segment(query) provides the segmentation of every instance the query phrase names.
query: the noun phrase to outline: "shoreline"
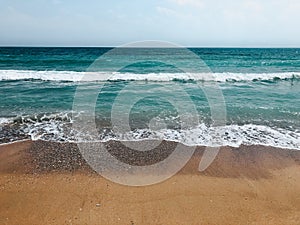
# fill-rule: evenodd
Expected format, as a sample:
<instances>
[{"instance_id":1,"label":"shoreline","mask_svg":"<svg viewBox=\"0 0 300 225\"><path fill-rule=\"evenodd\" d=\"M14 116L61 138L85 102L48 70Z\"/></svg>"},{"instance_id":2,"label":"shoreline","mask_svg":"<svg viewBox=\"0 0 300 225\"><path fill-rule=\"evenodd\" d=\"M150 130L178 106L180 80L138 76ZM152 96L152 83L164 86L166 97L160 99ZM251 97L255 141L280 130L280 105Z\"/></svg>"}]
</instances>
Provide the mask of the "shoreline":
<instances>
[{"instance_id":1,"label":"shoreline","mask_svg":"<svg viewBox=\"0 0 300 225\"><path fill-rule=\"evenodd\" d=\"M221 148L231 148L236 149L246 147L261 147L279 149L291 151L300 151L300 149L287 147L267 145L259 144L252 144L250 145L242 144L238 146L227 145L217 146L212 146L206 145L208 146L200 145L189 145L185 143L179 142L181 141L171 140L161 140L164 142L170 142L179 144L183 145L187 147L194 147L198 148L201 147L206 148L204 147ZM70 141L63 141L43 140L39 139L37 140L33 140L29 138L25 139L15 140L11 142L6 142L0 143L0 148L1 146L12 145L18 143L29 142L27 141L34 142L46 142L50 143L67 144L78 144L82 142ZM155 139L149 139L129 140L116 140L112 139L110 140L100 141L100 143L117 142L131 142L158 141ZM87 143L89 143L88 140Z\"/></svg>"},{"instance_id":2,"label":"shoreline","mask_svg":"<svg viewBox=\"0 0 300 225\"><path fill-rule=\"evenodd\" d=\"M20 139L22 140L17 140L10 142L0 143L0 148L1 146L12 145L17 143L21 143L29 141L34 141L30 139Z\"/></svg>"},{"instance_id":3,"label":"shoreline","mask_svg":"<svg viewBox=\"0 0 300 225\"><path fill-rule=\"evenodd\" d=\"M222 147L216 158L207 170L200 173L197 169L205 147L198 147L189 162L176 175L165 181L154 185L139 187L130 187L114 183L104 178L92 170L77 153L76 144L53 143L42 141L26 141L0 147L0 216L0 224L225 224L298 224L300 220L300 151L260 146ZM118 152L118 144L112 142L110 146ZM165 142L164 146L172 146L171 142Z\"/></svg>"}]
</instances>

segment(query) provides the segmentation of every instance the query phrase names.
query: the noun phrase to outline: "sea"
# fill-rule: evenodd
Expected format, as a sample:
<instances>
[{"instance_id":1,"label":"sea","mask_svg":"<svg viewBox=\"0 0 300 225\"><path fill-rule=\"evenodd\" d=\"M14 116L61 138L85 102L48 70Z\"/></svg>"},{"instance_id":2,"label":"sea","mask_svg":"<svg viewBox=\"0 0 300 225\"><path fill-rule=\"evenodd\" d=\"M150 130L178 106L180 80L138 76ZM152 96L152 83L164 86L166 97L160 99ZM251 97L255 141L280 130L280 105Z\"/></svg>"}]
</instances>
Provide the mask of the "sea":
<instances>
[{"instance_id":1,"label":"sea","mask_svg":"<svg viewBox=\"0 0 300 225\"><path fill-rule=\"evenodd\" d=\"M184 49L174 48L120 48L116 52L114 48L88 47L0 47L0 143L5 144L26 139L60 142L70 142L124 140L129 141L155 139L178 142L191 146L222 146L259 145L300 150L300 49L290 48L191 48ZM91 123L82 119L93 118L94 129L89 129Z\"/></svg>"}]
</instances>

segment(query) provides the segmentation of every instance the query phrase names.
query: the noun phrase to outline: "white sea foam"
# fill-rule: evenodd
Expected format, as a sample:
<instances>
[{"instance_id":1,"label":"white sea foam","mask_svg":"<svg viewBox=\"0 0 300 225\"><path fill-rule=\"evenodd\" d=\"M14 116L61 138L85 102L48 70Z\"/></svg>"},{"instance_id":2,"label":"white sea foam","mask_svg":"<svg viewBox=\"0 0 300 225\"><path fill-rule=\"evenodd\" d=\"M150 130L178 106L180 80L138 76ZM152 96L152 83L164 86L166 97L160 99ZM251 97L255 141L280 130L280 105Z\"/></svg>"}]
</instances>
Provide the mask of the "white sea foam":
<instances>
[{"instance_id":1,"label":"white sea foam","mask_svg":"<svg viewBox=\"0 0 300 225\"><path fill-rule=\"evenodd\" d=\"M111 131L100 132L98 137L94 140L92 134L86 133L82 134L72 130L71 126L64 126L61 122L55 121L47 121L43 123L28 124L25 130L32 140L42 140L66 142L104 141L105 142L110 140L127 141L150 140L162 140L179 142L189 146L212 146L210 147L227 146L238 147L241 145L260 145L291 149L295 149L300 150L300 134L299 130L291 131L280 128L273 128L266 126L250 124L242 125L230 125L218 127L209 127L203 124L191 129L183 130L163 129L159 130L139 129L125 133L115 133Z\"/></svg>"},{"instance_id":2,"label":"white sea foam","mask_svg":"<svg viewBox=\"0 0 300 225\"><path fill-rule=\"evenodd\" d=\"M7 124L11 122L12 122L12 120L8 118L6 118L0 117L0 126L3 125Z\"/></svg>"},{"instance_id":3,"label":"white sea foam","mask_svg":"<svg viewBox=\"0 0 300 225\"><path fill-rule=\"evenodd\" d=\"M227 146L238 147L241 145L258 145L271 146L280 148L295 149L300 150L300 129L295 129L289 130L281 128L277 128L261 125L250 124L240 125L231 125L212 127L200 123L197 127L183 130L177 129L161 129L157 130L145 129L138 129L124 133L116 133L108 129L102 129L97 135L96 140L94 135L87 132L80 133L72 128L72 120L69 113L58 113L43 116L33 117L15 118L15 120L4 118L0 118L0 124L4 125L12 122L16 125L19 132L11 131L10 125L6 131L7 135L12 135L11 140L21 140L13 135L21 135L21 139L29 137L33 140L43 140L59 142L74 142L97 141L101 141L105 142L110 140L127 141L152 140L162 140L179 142L189 146L209 146L213 147L222 146ZM5 127L0 126L1 129L5 129Z\"/></svg>"},{"instance_id":4,"label":"white sea foam","mask_svg":"<svg viewBox=\"0 0 300 225\"><path fill-rule=\"evenodd\" d=\"M0 70L0 80L17 80L32 79L36 80L55 81L75 81L73 82L79 81L83 78L84 74L83 72L65 71L43 71L23 70Z\"/></svg>"},{"instance_id":5,"label":"white sea foam","mask_svg":"<svg viewBox=\"0 0 300 225\"><path fill-rule=\"evenodd\" d=\"M145 80L152 81L159 81L163 82L175 80L187 80L210 81L226 82L227 81L242 81L265 80L272 80L276 78L281 79L300 78L300 72L293 72L271 73L231 73L227 72L221 73L210 73L212 74L204 73L150 73L146 74L126 73L113 72L109 73L101 72L86 72L64 71L44 71L22 70L0 70L0 80L18 80L31 79L35 80L56 81L65 81L78 82L84 80L88 77L88 81L125 80L134 80L141 81Z\"/></svg>"},{"instance_id":6,"label":"white sea foam","mask_svg":"<svg viewBox=\"0 0 300 225\"><path fill-rule=\"evenodd\" d=\"M241 145L261 145L300 150L300 133L290 131L282 129L276 129L265 126L249 124L240 126L238 125L231 125L219 127L208 127L202 124L195 128L187 130L179 130L165 129L157 131L145 130L140 130L132 131L126 134L117 135L112 138L108 136L104 140L129 140L127 141L146 139L155 139L173 141L179 142L189 146L212 146L210 147L227 146L238 147Z\"/></svg>"}]
</instances>

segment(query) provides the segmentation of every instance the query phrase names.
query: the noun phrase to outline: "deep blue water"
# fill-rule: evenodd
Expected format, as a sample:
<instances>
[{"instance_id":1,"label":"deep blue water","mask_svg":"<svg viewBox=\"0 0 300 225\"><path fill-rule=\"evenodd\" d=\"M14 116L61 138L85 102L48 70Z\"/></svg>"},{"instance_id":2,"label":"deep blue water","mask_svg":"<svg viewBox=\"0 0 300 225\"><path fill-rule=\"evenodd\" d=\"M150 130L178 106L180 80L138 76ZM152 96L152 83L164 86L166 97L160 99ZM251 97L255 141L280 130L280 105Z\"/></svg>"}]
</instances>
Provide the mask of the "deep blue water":
<instances>
[{"instance_id":1,"label":"deep blue water","mask_svg":"<svg viewBox=\"0 0 300 225\"><path fill-rule=\"evenodd\" d=\"M281 72L300 72L300 49L289 48L283 49L278 48L272 49L268 48L264 49L238 48L190 48L190 50L201 57L213 72L246 72L244 73L256 72L260 73L264 72L268 73ZM33 48L27 47L0 47L0 70L36 70L40 71L49 70L72 71L85 71L90 65L90 64L100 56L113 48L43 48L37 47Z\"/></svg>"}]
</instances>

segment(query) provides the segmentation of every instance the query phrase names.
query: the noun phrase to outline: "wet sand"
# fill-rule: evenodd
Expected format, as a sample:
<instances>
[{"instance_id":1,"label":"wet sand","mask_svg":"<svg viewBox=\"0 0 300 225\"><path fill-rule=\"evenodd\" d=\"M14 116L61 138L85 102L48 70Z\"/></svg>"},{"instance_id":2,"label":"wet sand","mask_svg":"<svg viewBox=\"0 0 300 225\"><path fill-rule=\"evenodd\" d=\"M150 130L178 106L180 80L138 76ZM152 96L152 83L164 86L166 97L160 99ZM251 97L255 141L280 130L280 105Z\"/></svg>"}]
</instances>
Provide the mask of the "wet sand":
<instances>
[{"instance_id":1,"label":"wet sand","mask_svg":"<svg viewBox=\"0 0 300 225\"><path fill-rule=\"evenodd\" d=\"M35 142L29 141L0 146L0 224L300 224L300 151L258 146L243 146L239 148L223 147L215 160L204 173L197 170L204 148L199 146L194 155L187 165L177 174L171 178L161 183L143 187L132 187L116 184L105 179L93 171L86 163L75 144L62 144L39 141ZM122 146L114 142L108 143L113 151L122 154ZM175 145L171 142L164 142L160 148L165 151ZM137 156L138 163L142 164L155 159L149 159Z\"/></svg>"}]
</instances>

